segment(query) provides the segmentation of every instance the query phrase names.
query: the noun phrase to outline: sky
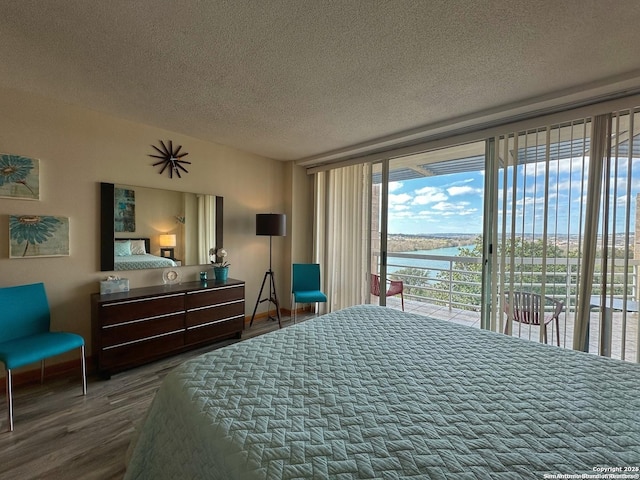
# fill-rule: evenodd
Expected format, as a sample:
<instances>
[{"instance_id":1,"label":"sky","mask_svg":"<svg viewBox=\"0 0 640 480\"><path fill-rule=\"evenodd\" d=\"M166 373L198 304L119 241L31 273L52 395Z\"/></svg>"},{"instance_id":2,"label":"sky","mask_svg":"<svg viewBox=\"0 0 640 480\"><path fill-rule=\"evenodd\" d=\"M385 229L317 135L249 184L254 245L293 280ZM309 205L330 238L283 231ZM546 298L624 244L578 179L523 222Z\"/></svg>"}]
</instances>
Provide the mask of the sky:
<instances>
[{"instance_id":1,"label":"sky","mask_svg":"<svg viewBox=\"0 0 640 480\"><path fill-rule=\"evenodd\" d=\"M482 232L483 185L484 181L484 172L471 172L473 173L427 177L399 182L391 182L389 186L389 232L411 234L456 233L469 233L478 234Z\"/></svg>"},{"instance_id":2,"label":"sky","mask_svg":"<svg viewBox=\"0 0 640 480\"><path fill-rule=\"evenodd\" d=\"M519 166L516 182L516 198L513 206L513 184L512 167L508 168L506 177L501 169L499 173L498 222L502 224L503 186L506 182L506 225L509 232L513 214L515 218L516 232L527 234L542 234L546 220L547 233L576 234L584 227L584 207L586 203L586 179L588 172L588 158L581 157L550 162L548 169L543 162ZM484 171L478 171L393 182L389 184L389 233L424 234L453 233L482 234L484 191ZM610 212L615 212L615 231L619 233L626 231L627 211L630 212L630 231L634 231L636 205L635 199L640 191L640 160L633 159L631 171L627 168L627 159L612 163L610 202L617 207ZM548 181L549 189L547 212L545 216L545 186ZM613 228L614 220L611 218L610 232ZM630 195L626 195L629 186Z\"/></svg>"}]
</instances>

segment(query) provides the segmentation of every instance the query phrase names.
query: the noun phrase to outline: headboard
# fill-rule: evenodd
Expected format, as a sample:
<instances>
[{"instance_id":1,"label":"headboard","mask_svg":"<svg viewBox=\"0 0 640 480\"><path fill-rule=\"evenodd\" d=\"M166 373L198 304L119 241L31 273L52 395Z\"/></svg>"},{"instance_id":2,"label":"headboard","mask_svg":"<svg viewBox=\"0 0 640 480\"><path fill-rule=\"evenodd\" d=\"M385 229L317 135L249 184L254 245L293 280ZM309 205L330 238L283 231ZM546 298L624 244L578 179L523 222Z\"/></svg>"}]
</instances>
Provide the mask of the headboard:
<instances>
[{"instance_id":1,"label":"headboard","mask_svg":"<svg viewBox=\"0 0 640 480\"><path fill-rule=\"evenodd\" d=\"M151 254L150 243L150 238L140 237L118 237L113 240L116 241L137 240L143 240L145 243L145 250L147 254Z\"/></svg>"}]
</instances>

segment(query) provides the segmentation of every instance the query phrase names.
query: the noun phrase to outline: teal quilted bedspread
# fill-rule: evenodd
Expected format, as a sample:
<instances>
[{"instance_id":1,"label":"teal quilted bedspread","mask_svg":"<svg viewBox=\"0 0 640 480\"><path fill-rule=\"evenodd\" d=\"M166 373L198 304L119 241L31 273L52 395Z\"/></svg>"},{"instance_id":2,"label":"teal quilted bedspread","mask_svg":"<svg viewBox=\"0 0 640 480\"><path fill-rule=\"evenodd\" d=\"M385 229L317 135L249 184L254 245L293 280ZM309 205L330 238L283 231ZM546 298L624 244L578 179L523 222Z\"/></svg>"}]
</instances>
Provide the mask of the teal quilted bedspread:
<instances>
[{"instance_id":1,"label":"teal quilted bedspread","mask_svg":"<svg viewBox=\"0 0 640 480\"><path fill-rule=\"evenodd\" d=\"M598 468L640 467L640 365L576 352L380 307L356 306L220 349L183 364L168 375L158 391L132 448L126 479L372 479L427 478L480 479L542 479L551 474L595 474Z\"/></svg>"}]
</instances>

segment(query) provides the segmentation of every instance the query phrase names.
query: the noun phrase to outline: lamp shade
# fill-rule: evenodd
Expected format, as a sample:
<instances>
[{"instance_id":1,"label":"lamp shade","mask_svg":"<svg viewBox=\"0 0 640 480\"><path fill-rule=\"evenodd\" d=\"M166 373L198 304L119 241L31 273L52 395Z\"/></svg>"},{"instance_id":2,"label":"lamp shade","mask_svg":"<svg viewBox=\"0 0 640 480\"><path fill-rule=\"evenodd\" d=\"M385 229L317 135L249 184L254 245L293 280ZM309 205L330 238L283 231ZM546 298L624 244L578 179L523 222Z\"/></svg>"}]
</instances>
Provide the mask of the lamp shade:
<instances>
[{"instance_id":1,"label":"lamp shade","mask_svg":"<svg viewBox=\"0 0 640 480\"><path fill-rule=\"evenodd\" d=\"M286 236L286 214L256 214L256 235L279 236Z\"/></svg>"},{"instance_id":2,"label":"lamp shade","mask_svg":"<svg viewBox=\"0 0 640 480\"><path fill-rule=\"evenodd\" d=\"M176 235L174 234L161 234L159 237L159 243L160 247L175 247L176 245Z\"/></svg>"}]
</instances>

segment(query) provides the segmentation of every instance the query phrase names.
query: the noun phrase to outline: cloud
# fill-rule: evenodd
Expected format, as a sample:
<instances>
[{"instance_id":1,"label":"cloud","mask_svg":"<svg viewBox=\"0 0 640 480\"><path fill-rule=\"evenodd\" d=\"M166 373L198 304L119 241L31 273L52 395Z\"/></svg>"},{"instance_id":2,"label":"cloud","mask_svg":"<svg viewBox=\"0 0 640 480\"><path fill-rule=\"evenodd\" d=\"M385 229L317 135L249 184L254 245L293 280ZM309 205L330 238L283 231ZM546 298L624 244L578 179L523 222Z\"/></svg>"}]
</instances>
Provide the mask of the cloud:
<instances>
[{"instance_id":1,"label":"cloud","mask_svg":"<svg viewBox=\"0 0 640 480\"><path fill-rule=\"evenodd\" d=\"M434 210L440 215L444 216L463 215L469 215L478 212L478 208L468 208L470 204L469 202L460 202L456 203L444 202L440 202L430 207Z\"/></svg>"},{"instance_id":2,"label":"cloud","mask_svg":"<svg viewBox=\"0 0 640 480\"><path fill-rule=\"evenodd\" d=\"M389 194L389 206L392 207L408 203L413 197L410 195L406 193L403 193L399 194Z\"/></svg>"},{"instance_id":3,"label":"cloud","mask_svg":"<svg viewBox=\"0 0 640 480\"><path fill-rule=\"evenodd\" d=\"M466 178L468 179L464 179L455 181L443 186L443 188L447 188L452 186L461 185L473 182L476 180L473 178Z\"/></svg>"},{"instance_id":4,"label":"cloud","mask_svg":"<svg viewBox=\"0 0 640 480\"><path fill-rule=\"evenodd\" d=\"M478 188L474 188L470 186L452 186L447 189L447 193L451 196L463 195L472 194L482 194L483 190Z\"/></svg>"},{"instance_id":5,"label":"cloud","mask_svg":"<svg viewBox=\"0 0 640 480\"><path fill-rule=\"evenodd\" d=\"M405 211L410 210L410 206L402 204L396 204L394 205L390 205L390 209L391 209L395 212Z\"/></svg>"},{"instance_id":6,"label":"cloud","mask_svg":"<svg viewBox=\"0 0 640 480\"><path fill-rule=\"evenodd\" d=\"M431 207L433 210L442 211L446 210L452 206L453 205L447 202L440 202L438 203L437 203Z\"/></svg>"},{"instance_id":7,"label":"cloud","mask_svg":"<svg viewBox=\"0 0 640 480\"><path fill-rule=\"evenodd\" d=\"M436 187L427 186L417 190L415 190L416 195L412 201L412 205L426 205L432 203L441 202L447 200L448 198L446 194L440 188Z\"/></svg>"},{"instance_id":8,"label":"cloud","mask_svg":"<svg viewBox=\"0 0 640 480\"><path fill-rule=\"evenodd\" d=\"M413 212L409 211L398 211L393 213L393 218L397 219L398 218L414 218L415 216L415 214Z\"/></svg>"},{"instance_id":9,"label":"cloud","mask_svg":"<svg viewBox=\"0 0 640 480\"><path fill-rule=\"evenodd\" d=\"M388 191L391 192L395 191L401 188L402 188L403 184L402 182L389 182L388 187Z\"/></svg>"},{"instance_id":10,"label":"cloud","mask_svg":"<svg viewBox=\"0 0 640 480\"><path fill-rule=\"evenodd\" d=\"M426 186L421 188L414 191L415 194L422 195L432 194L435 193L442 192L442 188L430 186Z\"/></svg>"}]
</instances>

